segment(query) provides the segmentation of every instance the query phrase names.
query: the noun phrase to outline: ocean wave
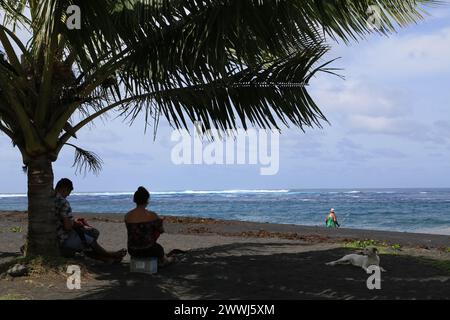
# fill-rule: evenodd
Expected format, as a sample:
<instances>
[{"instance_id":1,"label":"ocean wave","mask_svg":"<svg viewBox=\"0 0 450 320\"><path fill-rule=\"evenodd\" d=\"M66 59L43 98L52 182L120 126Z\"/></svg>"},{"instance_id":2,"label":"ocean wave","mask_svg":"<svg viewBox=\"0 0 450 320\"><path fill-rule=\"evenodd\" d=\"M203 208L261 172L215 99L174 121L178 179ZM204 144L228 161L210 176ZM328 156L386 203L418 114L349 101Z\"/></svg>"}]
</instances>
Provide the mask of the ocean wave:
<instances>
[{"instance_id":1,"label":"ocean wave","mask_svg":"<svg viewBox=\"0 0 450 320\"><path fill-rule=\"evenodd\" d=\"M311 191L293 191L289 190L288 193L290 195L299 195L297 194L306 195L314 195L327 194L327 192Z\"/></svg>"},{"instance_id":2,"label":"ocean wave","mask_svg":"<svg viewBox=\"0 0 450 320\"><path fill-rule=\"evenodd\" d=\"M0 198L14 198L23 197L27 197L27 194L0 194Z\"/></svg>"},{"instance_id":3,"label":"ocean wave","mask_svg":"<svg viewBox=\"0 0 450 320\"><path fill-rule=\"evenodd\" d=\"M280 189L276 190L262 189L251 190L241 189L233 189L231 190L195 190L173 191L149 191L153 195L166 195L189 194L239 194L262 193L288 193L291 191L288 189ZM130 196L134 194L134 192L76 192L71 194L73 196L94 197L103 196ZM6 198L27 197L27 194L0 194L0 198Z\"/></svg>"},{"instance_id":4,"label":"ocean wave","mask_svg":"<svg viewBox=\"0 0 450 320\"><path fill-rule=\"evenodd\" d=\"M355 191L351 191L345 192L343 193L350 194L354 194L361 193L361 191L353 190Z\"/></svg>"},{"instance_id":5,"label":"ocean wave","mask_svg":"<svg viewBox=\"0 0 450 320\"><path fill-rule=\"evenodd\" d=\"M111 196L132 195L135 193L131 192L91 192L80 192L78 193L74 193L71 195L76 196Z\"/></svg>"},{"instance_id":6,"label":"ocean wave","mask_svg":"<svg viewBox=\"0 0 450 320\"><path fill-rule=\"evenodd\" d=\"M149 192L152 194L227 194L248 193L287 193L291 190L287 189L273 190L266 190L262 189L256 190L234 189L232 190L192 190L178 191L174 191L162 192L164 191L156 192Z\"/></svg>"}]
</instances>

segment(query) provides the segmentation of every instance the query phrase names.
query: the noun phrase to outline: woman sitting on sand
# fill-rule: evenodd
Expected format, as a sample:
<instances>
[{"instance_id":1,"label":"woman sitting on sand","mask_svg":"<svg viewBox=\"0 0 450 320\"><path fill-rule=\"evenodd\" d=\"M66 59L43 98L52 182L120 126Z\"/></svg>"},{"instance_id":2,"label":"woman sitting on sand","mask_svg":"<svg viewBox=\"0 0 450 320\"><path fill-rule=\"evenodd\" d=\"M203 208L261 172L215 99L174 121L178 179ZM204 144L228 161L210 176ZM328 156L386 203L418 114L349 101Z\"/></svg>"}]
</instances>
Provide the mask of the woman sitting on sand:
<instances>
[{"instance_id":1,"label":"woman sitting on sand","mask_svg":"<svg viewBox=\"0 0 450 320\"><path fill-rule=\"evenodd\" d=\"M154 257L158 258L158 265L161 267L166 265L172 261L172 259L166 257L163 247L157 242L160 234L164 232L163 225L163 219L162 221L155 212L145 210L149 203L150 193L143 187L139 187L135 193L133 199L136 204L136 208L126 214L125 219L128 235L128 253L133 257Z\"/></svg>"}]
</instances>

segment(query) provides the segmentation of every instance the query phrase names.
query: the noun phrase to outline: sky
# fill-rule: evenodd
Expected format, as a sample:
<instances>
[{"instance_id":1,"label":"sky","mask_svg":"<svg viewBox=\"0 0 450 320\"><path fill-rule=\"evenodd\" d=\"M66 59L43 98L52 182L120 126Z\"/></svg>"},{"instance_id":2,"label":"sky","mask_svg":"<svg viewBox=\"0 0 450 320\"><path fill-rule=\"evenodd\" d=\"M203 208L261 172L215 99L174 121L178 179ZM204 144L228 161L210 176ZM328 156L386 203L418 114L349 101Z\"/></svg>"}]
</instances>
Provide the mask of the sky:
<instances>
[{"instance_id":1,"label":"sky","mask_svg":"<svg viewBox=\"0 0 450 320\"><path fill-rule=\"evenodd\" d=\"M279 139L279 169L276 175L260 175L261 165L175 165L171 159L171 153L177 142L171 141L172 130L165 122L161 123L155 140L151 129L145 134L142 120L131 126L113 115L108 120L96 122L94 127L82 129L75 143L79 146L96 152L103 160L103 169L98 176L91 174L77 175L72 165L74 154L72 148L65 148L54 166L55 181L64 176L73 179L77 192L104 191L134 191L140 184L154 191L187 190L330 188L431 188L450 187L450 6L428 9L431 15L417 25L410 26L389 37L374 35L364 40L347 45L334 42L327 58L341 58L332 64L346 80L324 73L311 80L310 93L330 122L321 129L306 129L305 134L297 128L283 129ZM0 134L0 193L26 193L26 176L23 172L20 154L5 135Z\"/></svg>"}]
</instances>

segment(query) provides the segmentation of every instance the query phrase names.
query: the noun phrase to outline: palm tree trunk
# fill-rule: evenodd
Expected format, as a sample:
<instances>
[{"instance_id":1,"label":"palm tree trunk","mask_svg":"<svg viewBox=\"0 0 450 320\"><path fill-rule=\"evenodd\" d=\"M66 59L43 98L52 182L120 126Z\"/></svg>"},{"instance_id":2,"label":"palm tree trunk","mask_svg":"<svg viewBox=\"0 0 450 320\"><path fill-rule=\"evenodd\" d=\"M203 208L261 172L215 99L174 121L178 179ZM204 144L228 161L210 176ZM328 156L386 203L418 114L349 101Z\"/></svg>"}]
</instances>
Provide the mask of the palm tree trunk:
<instances>
[{"instance_id":1,"label":"palm tree trunk","mask_svg":"<svg viewBox=\"0 0 450 320\"><path fill-rule=\"evenodd\" d=\"M55 256L59 254L56 237L56 224L53 183L54 179L52 167L52 163L46 156L41 158L33 159L28 163L28 233L26 255L31 256L43 255L46 256Z\"/></svg>"}]
</instances>

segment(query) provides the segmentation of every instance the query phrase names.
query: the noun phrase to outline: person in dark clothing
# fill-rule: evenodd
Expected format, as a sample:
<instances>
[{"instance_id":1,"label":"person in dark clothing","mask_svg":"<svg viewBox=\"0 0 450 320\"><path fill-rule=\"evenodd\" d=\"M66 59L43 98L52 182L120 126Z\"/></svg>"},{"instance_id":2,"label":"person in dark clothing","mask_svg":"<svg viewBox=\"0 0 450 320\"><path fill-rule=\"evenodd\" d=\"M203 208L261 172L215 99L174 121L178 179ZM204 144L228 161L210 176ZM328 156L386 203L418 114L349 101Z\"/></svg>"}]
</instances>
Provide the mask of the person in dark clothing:
<instances>
[{"instance_id":1,"label":"person in dark clothing","mask_svg":"<svg viewBox=\"0 0 450 320\"><path fill-rule=\"evenodd\" d=\"M146 209L149 204L150 194L144 187L139 187L135 193L133 199L136 205L136 208L127 213L125 217L125 223L127 228L128 240L128 253L133 257L147 258L154 257L158 258L158 265L162 267L174 261L165 255L164 249L157 241L160 235L164 233L163 220L154 212Z\"/></svg>"},{"instance_id":2,"label":"person in dark clothing","mask_svg":"<svg viewBox=\"0 0 450 320\"><path fill-rule=\"evenodd\" d=\"M57 223L57 237L60 249L64 255L68 253L72 254L76 252L82 252L89 257L100 260L106 263L119 263L127 253L125 249L113 252L107 251L96 242L99 235L98 231L84 222L84 219L74 219L69 201L67 200L74 188L71 180L64 178L59 180L55 187L55 211Z\"/></svg>"}]
</instances>

